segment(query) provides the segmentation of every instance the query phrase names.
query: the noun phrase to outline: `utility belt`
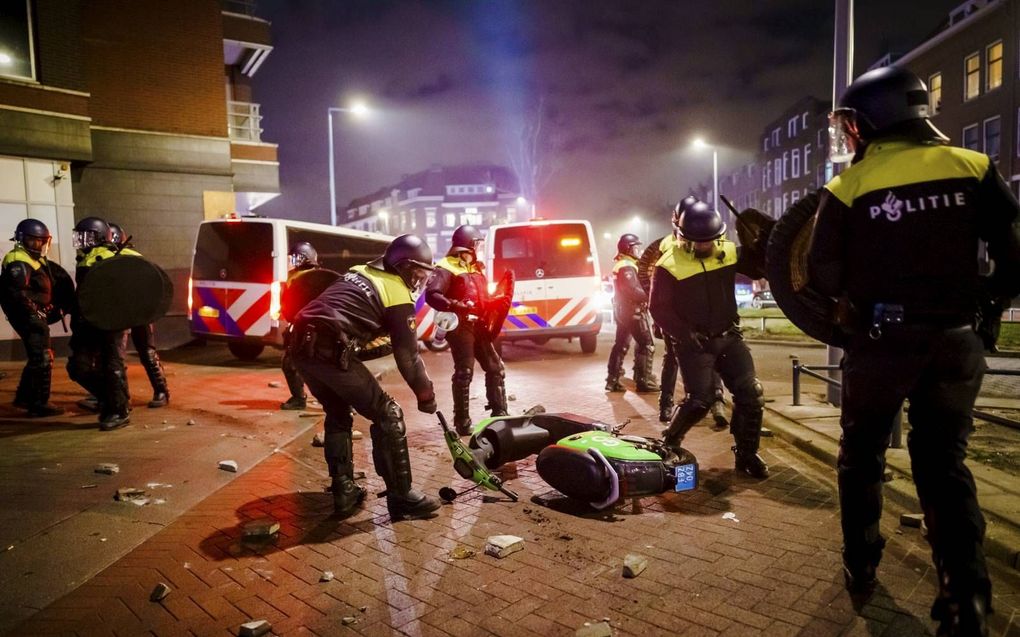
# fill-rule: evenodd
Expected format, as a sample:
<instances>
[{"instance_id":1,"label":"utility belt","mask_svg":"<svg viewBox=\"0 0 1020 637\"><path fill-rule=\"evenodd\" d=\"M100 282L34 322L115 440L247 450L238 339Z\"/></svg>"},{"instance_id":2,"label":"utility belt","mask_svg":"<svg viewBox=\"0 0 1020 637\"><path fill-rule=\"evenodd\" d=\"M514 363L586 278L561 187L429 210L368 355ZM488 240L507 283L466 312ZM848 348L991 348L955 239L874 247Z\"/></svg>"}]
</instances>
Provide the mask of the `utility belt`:
<instances>
[{"instance_id":1,"label":"utility belt","mask_svg":"<svg viewBox=\"0 0 1020 637\"><path fill-rule=\"evenodd\" d=\"M883 303L877 303L873 307L868 333L870 338L877 340L882 337L884 329L911 328L947 329L974 325L976 316L958 312L936 312L912 311L899 304Z\"/></svg>"},{"instance_id":2,"label":"utility belt","mask_svg":"<svg viewBox=\"0 0 1020 637\"><path fill-rule=\"evenodd\" d=\"M741 334L741 330L738 324L735 323L722 330L716 331L709 330L696 327L691 330L694 335L703 339L709 339L725 337L731 334Z\"/></svg>"},{"instance_id":3,"label":"utility belt","mask_svg":"<svg viewBox=\"0 0 1020 637\"><path fill-rule=\"evenodd\" d=\"M347 370L353 357L355 357L359 349L359 344L341 331L337 331L335 327L315 322L298 327L291 344L292 349L301 357L312 358L329 362L335 364L342 370Z\"/></svg>"}]
</instances>

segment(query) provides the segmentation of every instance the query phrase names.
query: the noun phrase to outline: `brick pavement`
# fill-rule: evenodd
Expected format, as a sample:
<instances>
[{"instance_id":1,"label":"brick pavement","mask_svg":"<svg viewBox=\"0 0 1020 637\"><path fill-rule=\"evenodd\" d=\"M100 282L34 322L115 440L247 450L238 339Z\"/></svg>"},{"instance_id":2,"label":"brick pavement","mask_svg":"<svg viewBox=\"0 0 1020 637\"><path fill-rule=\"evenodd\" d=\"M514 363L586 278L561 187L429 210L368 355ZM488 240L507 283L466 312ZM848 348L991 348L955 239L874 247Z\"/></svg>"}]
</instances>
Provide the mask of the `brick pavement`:
<instances>
[{"instance_id":1,"label":"brick pavement","mask_svg":"<svg viewBox=\"0 0 1020 637\"><path fill-rule=\"evenodd\" d=\"M618 635L925 635L934 631L926 612L935 587L926 547L915 530L897 528L895 507L888 509L882 529L890 539L876 595L857 612L844 592L839 571L839 531L832 471L776 439L765 444L774 475L760 484L733 476L729 435L698 427L689 438L703 470L701 487L693 493L649 498L598 514L561 501L545 508L528 500L547 491L528 459L506 469L505 475L523 496L518 503L484 501L480 492L463 496L431 520L390 524L383 501L370 498L364 511L340 524L329 518L330 502L320 450L308 447L311 431L213 494L83 586L44 609L13 632L20 635L77 634L229 635L250 618L269 619L277 634L444 635L570 635L585 622L608 618ZM603 394L604 356L578 357L574 345L537 350L507 346L508 389L518 410L540 402L551 410L572 411L619 422L631 417L630 433L655 433L655 396ZM409 433L417 485L433 493L446 484L465 485L453 474L438 426L428 415L409 413ZM995 569L995 635L1020 634L1016 619L1020 588L1016 573ZM452 548L463 544L481 552L487 535L510 532L528 540L525 550L500 561L480 554L460 561L449 557ZM241 522L268 515L280 520L282 529L275 545L253 546L240 542ZM427 355L426 361L448 405L449 355ZM635 580L621 578L622 558L629 552L651 557L649 568ZM355 444L357 468L366 470L370 493L383 488L370 466L368 436ZM149 590L161 580L175 589L162 603L148 602ZM403 405L414 403L395 374L387 386ZM318 582L324 569L336 573L334 582ZM476 406L485 401L479 377Z\"/></svg>"}]
</instances>

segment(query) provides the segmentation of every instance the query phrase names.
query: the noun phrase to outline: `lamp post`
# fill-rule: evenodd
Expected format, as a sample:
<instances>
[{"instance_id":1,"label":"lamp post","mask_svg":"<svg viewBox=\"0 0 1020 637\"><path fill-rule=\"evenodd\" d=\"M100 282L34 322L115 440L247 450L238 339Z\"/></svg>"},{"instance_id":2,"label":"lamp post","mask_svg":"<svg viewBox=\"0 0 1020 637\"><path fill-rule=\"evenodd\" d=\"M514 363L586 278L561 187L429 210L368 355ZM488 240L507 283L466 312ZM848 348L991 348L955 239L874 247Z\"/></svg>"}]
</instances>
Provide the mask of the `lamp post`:
<instances>
[{"instance_id":1,"label":"lamp post","mask_svg":"<svg viewBox=\"0 0 1020 637\"><path fill-rule=\"evenodd\" d=\"M716 211L719 211L718 199L719 195L718 174L718 154L714 145L709 144L700 137L693 140L692 144L697 149L711 148L712 152L713 164L713 206Z\"/></svg>"},{"instance_id":2,"label":"lamp post","mask_svg":"<svg viewBox=\"0 0 1020 637\"><path fill-rule=\"evenodd\" d=\"M348 107L328 107L327 111L328 121L329 182L330 190L330 217L331 225L337 226L335 175L334 152L333 123L333 113L350 113L357 117L363 117L369 113L368 106L361 102L357 102Z\"/></svg>"}]
</instances>

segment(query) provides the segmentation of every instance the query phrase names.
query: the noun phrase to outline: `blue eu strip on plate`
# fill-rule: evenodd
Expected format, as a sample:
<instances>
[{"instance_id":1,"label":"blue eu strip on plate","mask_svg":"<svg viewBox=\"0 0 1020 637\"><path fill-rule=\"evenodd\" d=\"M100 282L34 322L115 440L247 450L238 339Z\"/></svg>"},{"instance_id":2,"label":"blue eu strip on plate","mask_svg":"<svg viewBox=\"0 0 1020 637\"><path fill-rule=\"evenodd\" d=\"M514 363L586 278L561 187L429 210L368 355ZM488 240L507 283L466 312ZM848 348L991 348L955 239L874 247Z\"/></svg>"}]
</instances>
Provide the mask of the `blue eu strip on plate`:
<instances>
[{"instance_id":1,"label":"blue eu strip on plate","mask_svg":"<svg viewBox=\"0 0 1020 637\"><path fill-rule=\"evenodd\" d=\"M692 463L675 466L675 473L676 481L675 488L675 492L682 492L695 489L697 480L697 465Z\"/></svg>"}]
</instances>

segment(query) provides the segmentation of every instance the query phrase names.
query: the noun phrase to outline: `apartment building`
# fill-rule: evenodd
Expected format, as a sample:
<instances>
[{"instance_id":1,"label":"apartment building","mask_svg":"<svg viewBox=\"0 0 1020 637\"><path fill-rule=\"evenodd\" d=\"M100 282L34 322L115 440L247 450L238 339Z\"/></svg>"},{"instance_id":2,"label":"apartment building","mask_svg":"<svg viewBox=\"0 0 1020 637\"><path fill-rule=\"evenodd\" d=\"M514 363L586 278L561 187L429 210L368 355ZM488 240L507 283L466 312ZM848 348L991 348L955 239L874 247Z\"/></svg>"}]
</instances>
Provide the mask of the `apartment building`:
<instances>
[{"instance_id":1,"label":"apartment building","mask_svg":"<svg viewBox=\"0 0 1020 637\"><path fill-rule=\"evenodd\" d=\"M404 176L397 184L382 188L371 194L352 200L341 213L337 225L353 229L380 232L393 235L413 233L425 238L436 255L444 254L449 249L452 233L459 225L470 224L485 232L492 225L529 220L532 216L532 204L521 196L516 175L506 167L492 164L473 164L454 166L432 166L427 170Z\"/></svg>"},{"instance_id":2,"label":"apartment building","mask_svg":"<svg viewBox=\"0 0 1020 637\"><path fill-rule=\"evenodd\" d=\"M178 0L171 2L137 2L133 0L10 0L0 15L0 233L10 233L19 221L30 216L46 222L54 236L53 258L70 270L75 262L69 234L78 218L95 215L121 224L141 252L167 269L178 289L174 307L183 310L192 245L199 221L227 213L250 210L279 193L277 146L261 140L259 105L252 100L250 80L271 50L269 23L255 16L252 1ZM0 340L13 338L6 322L0 322Z\"/></svg>"}]
</instances>

